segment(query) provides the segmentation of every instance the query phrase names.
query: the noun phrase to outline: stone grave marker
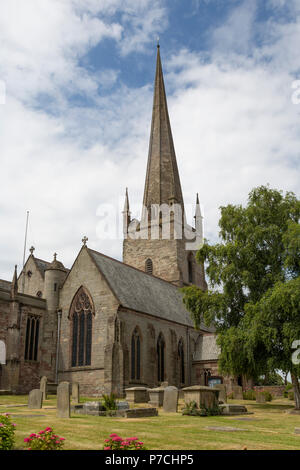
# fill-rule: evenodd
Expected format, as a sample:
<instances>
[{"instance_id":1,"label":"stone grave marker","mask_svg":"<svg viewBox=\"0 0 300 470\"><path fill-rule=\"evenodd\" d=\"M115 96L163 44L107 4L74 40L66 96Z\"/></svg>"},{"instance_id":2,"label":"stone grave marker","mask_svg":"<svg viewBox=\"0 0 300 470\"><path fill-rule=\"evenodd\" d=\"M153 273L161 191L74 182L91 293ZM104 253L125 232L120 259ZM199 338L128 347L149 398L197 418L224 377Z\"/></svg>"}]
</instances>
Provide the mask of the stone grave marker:
<instances>
[{"instance_id":1,"label":"stone grave marker","mask_svg":"<svg viewBox=\"0 0 300 470\"><path fill-rule=\"evenodd\" d=\"M41 409L42 407L43 396L43 392L39 389L34 389L29 393L28 402L28 408L31 409Z\"/></svg>"},{"instance_id":2,"label":"stone grave marker","mask_svg":"<svg viewBox=\"0 0 300 470\"><path fill-rule=\"evenodd\" d=\"M164 389L163 410L166 412L177 412L178 402L178 389L173 386L169 386Z\"/></svg>"},{"instance_id":3,"label":"stone grave marker","mask_svg":"<svg viewBox=\"0 0 300 470\"><path fill-rule=\"evenodd\" d=\"M43 395L43 400L46 400L47 398L47 377L45 376L43 376L40 381L40 390L42 391Z\"/></svg>"},{"instance_id":4,"label":"stone grave marker","mask_svg":"<svg viewBox=\"0 0 300 470\"><path fill-rule=\"evenodd\" d=\"M256 393L256 403L262 403L260 404L266 403L266 398L264 393L258 393L260 392Z\"/></svg>"},{"instance_id":5,"label":"stone grave marker","mask_svg":"<svg viewBox=\"0 0 300 470\"><path fill-rule=\"evenodd\" d=\"M234 385L232 386L233 398L239 400L243 400L243 394L242 387L237 385Z\"/></svg>"},{"instance_id":6,"label":"stone grave marker","mask_svg":"<svg viewBox=\"0 0 300 470\"><path fill-rule=\"evenodd\" d=\"M226 386L225 384L215 384L214 387L215 389L219 390L219 402L226 403L227 403Z\"/></svg>"},{"instance_id":7,"label":"stone grave marker","mask_svg":"<svg viewBox=\"0 0 300 470\"><path fill-rule=\"evenodd\" d=\"M69 382L62 382L58 385L57 390L57 417L60 418L70 418L70 386Z\"/></svg>"}]
</instances>

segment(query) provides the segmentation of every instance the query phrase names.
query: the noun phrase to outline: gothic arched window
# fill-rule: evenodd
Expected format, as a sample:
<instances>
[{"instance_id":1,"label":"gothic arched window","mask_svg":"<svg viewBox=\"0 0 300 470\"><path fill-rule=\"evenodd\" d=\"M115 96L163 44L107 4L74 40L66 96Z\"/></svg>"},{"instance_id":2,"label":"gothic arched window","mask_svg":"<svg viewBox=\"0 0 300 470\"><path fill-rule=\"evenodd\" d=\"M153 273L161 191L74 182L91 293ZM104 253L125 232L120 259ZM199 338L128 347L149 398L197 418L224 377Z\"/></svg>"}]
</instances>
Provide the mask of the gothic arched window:
<instances>
[{"instance_id":1,"label":"gothic arched window","mask_svg":"<svg viewBox=\"0 0 300 470\"><path fill-rule=\"evenodd\" d=\"M185 376L184 357L184 347L182 339L179 341L178 348L179 367L180 375L180 384L184 384L185 382Z\"/></svg>"},{"instance_id":2,"label":"gothic arched window","mask_svg":"<svg viewBox=\"0 0 300 470\"><path fill-rule=\"evenodd\" d=\"M151 259L149 257L146 261L145 265L145 269L146 273L151 274L153 274L153 263Z\"/></svg>"},{"instance_id":3,"label":"gothic arched window","mask_svg":"<svg viewBox=\"0 0 300 470\"><path fill-rule=\"evenodd\" d=\"M28 316L27 321L26 327L25 344L25 349L24 360L32 360L37 361L38 349L39 334L40 320L38 317L32 316Z\"/></svg>"},{"instance_id":4,"label":"gothic arched window","mask_svg":"<svg viewBox=\"0 0 300 470\"><path fill-rule=\"evenodd\" d=\"M164 381L165 373L165 342L162 334L160 332L160 334L157 341L157 374L158 382L162 382Z\"/></svg>"},{"instance_id":5,"label":"gothic arched window","mask_svg":"<svg viewBox=\"0 0 300 470\"><path fill-rule=\"evenodd\" d=\"M90 295L84 287L81 287L77 292L72 302L69 317L72 322L72 346L71 363L72 367L91 365L92 332L92 318L94 314L94 309L93 302Z\"/></svg>"},{"instance_id":6,"label":"gothic arched window","mask_svg":"<svg viewBox=\"0 0 300 470\"><path fill-rule=\"evenodd\" d=\"M132 380L137 379L135 380L140 380L140 373L141 355L140 350L141 352L141 342L139 333L137 328L135 328L131 340L131 378Z\"/></svg>"},{"instance_id":7,"label":"gothic arched window","mask_svg":"<svg viewBox=\"0 0 300 470\"><path fill-rule=\"evenodd\" d=\"M194 278L193 259L192 255L190 254L188 258L188 275L189 283L193 283L194 282Z\"/></svg>"}]
</instances>

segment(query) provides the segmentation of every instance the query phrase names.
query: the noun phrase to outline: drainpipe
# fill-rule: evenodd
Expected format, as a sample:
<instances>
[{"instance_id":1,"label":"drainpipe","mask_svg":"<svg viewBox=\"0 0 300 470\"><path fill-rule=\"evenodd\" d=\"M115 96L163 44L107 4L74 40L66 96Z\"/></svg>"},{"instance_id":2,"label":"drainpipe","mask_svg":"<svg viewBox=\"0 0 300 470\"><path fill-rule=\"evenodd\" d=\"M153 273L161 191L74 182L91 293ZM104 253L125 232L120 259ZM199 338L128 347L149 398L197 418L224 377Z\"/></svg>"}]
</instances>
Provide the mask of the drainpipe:
<instances>
[{"instance_id":1,"label":"drainpipe","mask_svg":"<svg viewBox=\"0 0 300 470\"><path fill-rule=\"evenodd\" d=\"M57 311L58 318L58 322L57 339L56 358L56 368L55 379L55 383L58 383L58 373L59 355L59 351L60 335L61 323L62 311L60 310Z\"/></svg>"}]
</instances>

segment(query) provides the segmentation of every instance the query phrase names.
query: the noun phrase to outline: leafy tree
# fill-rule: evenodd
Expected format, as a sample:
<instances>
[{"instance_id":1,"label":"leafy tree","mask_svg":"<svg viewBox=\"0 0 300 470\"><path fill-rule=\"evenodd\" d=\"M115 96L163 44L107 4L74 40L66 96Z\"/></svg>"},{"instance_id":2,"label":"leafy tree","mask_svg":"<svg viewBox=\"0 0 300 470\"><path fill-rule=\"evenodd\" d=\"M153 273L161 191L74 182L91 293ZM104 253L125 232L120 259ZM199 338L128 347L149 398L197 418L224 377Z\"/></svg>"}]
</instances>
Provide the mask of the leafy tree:
<instances>
[{"instance_id":1,"label":"leafy tree","mask_svg":"<svg viewBox=\"0 0 300 470\"><path fill-rule=\"evenodd\" d=\"M197 255L198 262L207 264L206 273L210 282L210 289L205 292L195 286L184 288L184 303L192 315L196 328L204 321L207 325L212 323L216 326L217 342L221 350L219 365L221 372L238 376L243 374L250 378L256 378L271 371L271 362L269 361L270 349L263 341L255 341L253 333L249 342L250 319L247 313L248 304L255 306L272 287L291 278L299 273L299 244L297 238L299 232L300 202L292 192L284 193L264 186L251 190L246 207L230 205L221 208L220 229L220 243L211 246L206 242ZM272 367L279 370L279 365L273 362Z\"/></svg>"}]
</instances>

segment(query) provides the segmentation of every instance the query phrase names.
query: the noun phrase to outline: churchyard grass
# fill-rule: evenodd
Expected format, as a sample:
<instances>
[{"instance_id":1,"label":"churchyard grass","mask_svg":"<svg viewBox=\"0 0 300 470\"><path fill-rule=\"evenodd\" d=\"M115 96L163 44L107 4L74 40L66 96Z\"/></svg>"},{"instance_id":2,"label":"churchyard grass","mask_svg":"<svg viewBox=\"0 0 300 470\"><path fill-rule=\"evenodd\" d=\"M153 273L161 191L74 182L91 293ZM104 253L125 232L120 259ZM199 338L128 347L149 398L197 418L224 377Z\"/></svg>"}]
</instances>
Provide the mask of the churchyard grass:
<instances>
[{"instance_id":1,"label":"churchyard grass","mask_svg":"<svg viewBox=\"0 0 300 470\"><path fill-rule=\"evenodd\" d=\"M31 433L39 431L47 426L51 426L57 434L65 437L64 450L101 450L105 440L113 432L125 437L137 436L149 450L175 449L192 450L196 449L205 450L241 450L245 447L249 450L285 450L300 449L300 435L294 434L294 427L300 427L300 416L286 413L294 407L292 402L287 399L278 399L266 404L257 404L252 401L245 401L230 400L229 403L242 403L246 405L249 411L255 413L246 416L228 417L221 416L205 417L182 416L181 413L166 413L160 408L158 417L130 419L79 415L71 414L71 419L60 419L56 417L56 396L49 396L47 400L43 402L43 408L36 410L28 409L27 404L28 396L0 396L0 413L10 412L16 425L16 448L20 449L24 448L24 438ZM208 427L227 428L225 427L239 428L236 432L209 430ZM179 412L183 406L183 401L179 402ZM144 403L136 406L145 407ZM25 406L12 406L21 404ZM86 397L81 400L86 402Z\"/></svg>"}]
</instances>

